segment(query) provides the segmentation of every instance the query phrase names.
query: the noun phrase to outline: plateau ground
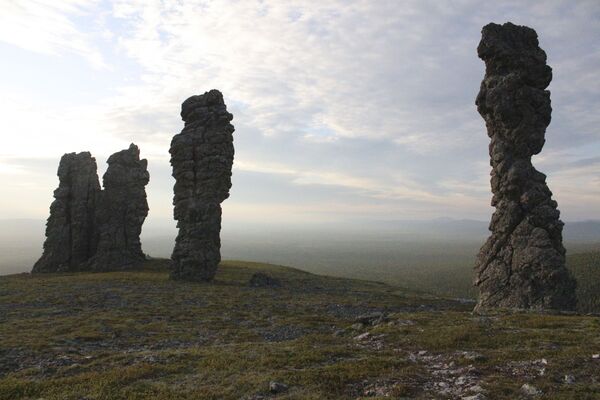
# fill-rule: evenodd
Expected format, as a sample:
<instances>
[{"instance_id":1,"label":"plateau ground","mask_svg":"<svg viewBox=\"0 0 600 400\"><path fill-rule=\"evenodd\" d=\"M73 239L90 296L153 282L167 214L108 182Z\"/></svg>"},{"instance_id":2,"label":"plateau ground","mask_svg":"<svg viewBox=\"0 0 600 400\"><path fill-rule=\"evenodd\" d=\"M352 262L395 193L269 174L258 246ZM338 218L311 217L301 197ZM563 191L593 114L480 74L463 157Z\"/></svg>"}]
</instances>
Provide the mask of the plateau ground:
<instances>
[{"instance_id":1,"label":"plateau ground","mask_svg":"<svg viewBox=\"0 0 600 400\"><path fill-rule=\"evenodd\" d=\"M314 399L433 398L512 399L531 396L552 399L592 399L600 397L600 361L599 316L519 313L472 315L473 302L442 298L388 284L316 275L287 267L232 261L222 263L214 283L205 284L168 281L167 261L156 258L139 271L40 275L21 274L0 276L0 399ZM251 287L248 282L259 271L280 281L277 287Z\"/></svg>"}]
</instances>

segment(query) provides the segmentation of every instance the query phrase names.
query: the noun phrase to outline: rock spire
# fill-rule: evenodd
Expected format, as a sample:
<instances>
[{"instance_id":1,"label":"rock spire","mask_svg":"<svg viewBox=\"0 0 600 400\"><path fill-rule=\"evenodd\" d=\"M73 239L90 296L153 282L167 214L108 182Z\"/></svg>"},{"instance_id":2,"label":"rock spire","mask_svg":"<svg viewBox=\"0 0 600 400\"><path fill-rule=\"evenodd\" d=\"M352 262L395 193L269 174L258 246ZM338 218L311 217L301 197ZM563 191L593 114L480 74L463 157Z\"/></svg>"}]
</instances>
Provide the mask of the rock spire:
<instances>
[{"instance_id":1,"label":"rock spire","mask_svg":"<svg viewBox=\"0 0 600 400\"><path fill-rule=\"evenodd\" d=\"M96 255L90 260L90 269L98 271L130 268L144 261L145 257L141 247L140 236L143 223L148 213L148 204L146 198L145 186L149 183L149 176L146 159L140 160L140 150L135 144L131 144L129 148L115 153L109 157L107 170L103 177L103 183L104 189L99 193L96 210L96 221L99 238Z\"/></svg>"},{"instance_id":2,"label":"rock spire","mask_svg":"<svg viewBox=\"0 0 600 400\"><path fill-rule=\"evenodd\" d=\"M54 192L54 200L50 207L50 214L46 226L46 238L42 257L35 263L32 272L57 272L76 271L82 269L83 265L96 251L98 237L95 222L95 206L100 187L97 175L97 167L96 162L89 152L64 154L60 161L58 170L59 186Z\"/></svg>"},{"instance_id":3,"label":"rock spire","mask_svg":"<svg viewBox=\"0 0 600 400\"><path fill-rule=\"evenodd\" d=\"M479 57L485 62L486 70L476 102L478 111L485 121L490 141L492 205L496 208L490 223L491 235L481 249L477 259L475 284L479 290L479 299L475 311L487 308L552 309L573 309L575 305L575 282L565 266L565 249L562 243L562 225L556 203L546 183L546 176L533 167L531 158L542 150L545 140L545 131L551 120L550 92L546 89L552 78L552 70L546 63L546 53L539 47L537 33L531 28L507 23L503 25L489 24L483 28L481 41L477 49Z\"/></svg>"},{"instance_id":4,"label":"rock spire","mask_svg":"<svg viewBox=\"0 0 600 400\"><path fill-rule=\"evenodd\" d=\"M145 190L149 177L146 160L139 160L139 148L132 143L128 149L113 154L108 160L108 168L103 178L105 190L101 190L98 178L96 161L89 152L65 154L61 159L58 170L59 186L54 193L54 198L47 223L43 255L33 267L32 273L93 270L100 271L123 269L133 266L144 259L139 238L143 222L148 213Z\"/></svg>"},{"instance_id":5,"label":"rock spire","mask_svg":"<svg viewBox=\"0 0 600 400\"><path fill-rule=\"evenodd\" d=\"M234 117L228 112L221 93L217 90L212 90L201 95L192 96L183 102L181 116L185 124L183 130L172 139L170 151L173 176L176 181L174 188L174 215L179 230L172 255L173 269L171 276L174 280L209 281L213 279L220 261L221 203L228 198L231 185L232 167L234 155L233 138L234 127L230 122Z\"/></svg>"}]
</instances>

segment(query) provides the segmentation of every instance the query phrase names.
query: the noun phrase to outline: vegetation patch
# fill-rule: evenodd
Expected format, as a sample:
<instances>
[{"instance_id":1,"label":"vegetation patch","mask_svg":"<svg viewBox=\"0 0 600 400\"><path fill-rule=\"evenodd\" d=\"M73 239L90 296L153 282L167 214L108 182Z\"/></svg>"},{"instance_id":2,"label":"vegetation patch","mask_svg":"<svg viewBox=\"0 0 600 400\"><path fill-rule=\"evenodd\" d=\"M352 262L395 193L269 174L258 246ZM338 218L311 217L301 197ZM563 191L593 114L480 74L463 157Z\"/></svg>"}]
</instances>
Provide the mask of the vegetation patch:
<instances>
[{"instance_id":1,"label":"vegetation patch","mask_svg":"<svg viewBox=\"0 0 600 400\"><path fill-rule=\"evenodd\" d=\"M214 283L203 284L169 281L166 260L152 260L139 270L127 272L33 275L23 274L0 277L0 399L291 399L460 398L480 391L489 399L513 399L521 396L521 385L528 383L543 392L542 398L571 399L600 398L600 360L592 357L600 352L599 318L595 316L519 313L472 315L472 304L432 296L381 283L319 276L280 266L232 261L222 263ZM248 282L257 271L269 275L281 284L273 287L253 287ZM289 389L280 393L271 393L268 386L272 381L284 383Z\"/></svg>"}]
</instances>

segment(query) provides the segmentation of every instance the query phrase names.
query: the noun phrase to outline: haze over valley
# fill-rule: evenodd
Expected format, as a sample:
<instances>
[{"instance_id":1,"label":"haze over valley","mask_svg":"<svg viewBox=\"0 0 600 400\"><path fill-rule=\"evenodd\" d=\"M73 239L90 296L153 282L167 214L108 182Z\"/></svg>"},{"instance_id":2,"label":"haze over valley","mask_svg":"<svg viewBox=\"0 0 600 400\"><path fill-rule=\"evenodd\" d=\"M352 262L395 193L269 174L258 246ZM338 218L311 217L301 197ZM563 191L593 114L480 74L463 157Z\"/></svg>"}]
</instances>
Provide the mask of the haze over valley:
<instances>
[{"instance_id":1,"label":"haze over valley","mask_svg":"<svg viewBox=\"0 0 600 400\"><path fill-rule=\"evenodd\" d=\"M311 272L336 276L376 280L444 295L459 297L473 297L475 293L471 285L475 256L488 234L488 222L471 220L435 219L431 220L400 220L384 221L370 220L341 224L310 224L286 226L279 224L233 224L225 221L222 232L222 253L224 259L254 261L293 266ZM28 272L41 254L45 221L28 219L0 220L0 274ZM159 219L146 222L141 236L144 252L152 257L169 258L172 252L176 231L173 221ZM568 255L600 250L600 221L579 221L566 223L564 233Z\"/></svg>"}]
</instances>

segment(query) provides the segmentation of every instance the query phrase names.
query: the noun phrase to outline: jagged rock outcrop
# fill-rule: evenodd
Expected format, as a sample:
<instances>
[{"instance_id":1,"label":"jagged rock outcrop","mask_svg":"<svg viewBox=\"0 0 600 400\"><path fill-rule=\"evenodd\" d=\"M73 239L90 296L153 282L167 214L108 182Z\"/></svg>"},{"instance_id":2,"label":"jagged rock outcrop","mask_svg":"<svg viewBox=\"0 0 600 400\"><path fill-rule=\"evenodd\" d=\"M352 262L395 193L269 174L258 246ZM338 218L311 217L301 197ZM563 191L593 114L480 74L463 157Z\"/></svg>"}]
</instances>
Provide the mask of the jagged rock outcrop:
<instances>
[{"instance_id":1,"label":"jagged rock outcrop","mask_svg":"<svg viewBox=\"0 0 600 400\"><path fill-rule=\"evenodd\" d=\"M229 122L234 118L227 110L221 93L217 90L212 90L201 95L193 96L183 102L181 116L185 124L182 132L174 136L170 150L173 176L176 180L174 188L174 216L179 230L172 256L173 266L171 277L178 280L209 281L213 279L220 261L221 202L228 198L231 185L232 166L234 156L233 137L234 127Z\"/></svg>"},{"instance_id":2,"label":"jagged rock outcrop","mask_svg":"<svg viewBox=\"0 0 600 400\"><path fill-rule=\"evenodd\" d=\"M140 160L140 150L135 144L131 144L129 148L115 153L109 157L107 170L103 177L103 189L98 196L95 215L99 239L96 253L89 263L89 269L97 271L105 271L130 268L144 261L145 257L141 247L140 236L143 223L148 213L148 204L146 198L145 186L149 183L149 176L146 159Z\"/></svg>"},{"instance_id":3,"label":"jagged rock outcrop","mask_svg":"<svg viewBox=\"0 0 600 400\"><path fill-rule=\"evenodd\" d=\"M108 168L103 178L105 190L101 190L98 178L96 161L89 152L65 154L61 159L58 171L59 186L54 193L55 199L51 205L47 224L43 255L34 266L32 272L56 272L90 270L102 271L121 269L133 266L144 260L145 256L141 249L140 236L142 225L148 213L148 205L146 199L145 187L149 180L146 160L140 160L138 147L131 143L129 149L115 153L108 160Z\"/></svg>"},{"instance_id":4,"label":"jagged rock outcrop","mask_svg":"<svg viewBox=\"0 0 600 400\"><path fill-rule=\"evenodd\" d=\"M84 264L96 251L98 236L94 221L96 198L100 189L97 173L97 167L96 162L89 152L64 154L61 159L58 170L59 186L54 192L54 200L50 207L50 215L47 221L43 255L34 265L32 273L75 271L80 270Z\"/></svg>"},{"instance_id":5,"label":"jagged rock outcrop","mask_svg":"<svg viewBox=\"0 0 600 400\"><path fill-rule=\"evenodd\" d=\"M479 113L485 120L490 142L492 205L496 208L490 223L491 235L480 251L477 261L475 284L480 291L476 311L492 307L532 309L573 309L576 305L574 280L565 267L565 249L562 243L562 227L557 206L545 181L546 177L532 166L531 157L541 151L545 141L545 131L551 119L550 91L545 90L552 78L552 70L546 63L546 54L539 46L536 32L530 28L507 23L503 25L489 24L483 28L481 41L477 49L479 57L485 62L486 71L476 102Z\"/></svg>"}]
</instances>

